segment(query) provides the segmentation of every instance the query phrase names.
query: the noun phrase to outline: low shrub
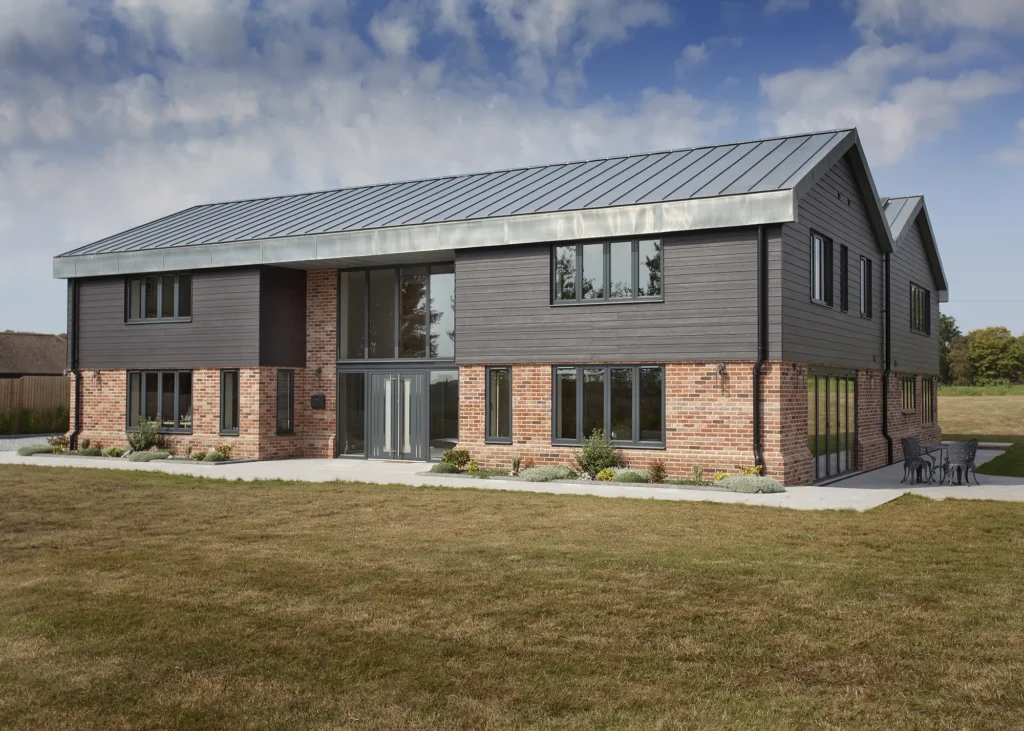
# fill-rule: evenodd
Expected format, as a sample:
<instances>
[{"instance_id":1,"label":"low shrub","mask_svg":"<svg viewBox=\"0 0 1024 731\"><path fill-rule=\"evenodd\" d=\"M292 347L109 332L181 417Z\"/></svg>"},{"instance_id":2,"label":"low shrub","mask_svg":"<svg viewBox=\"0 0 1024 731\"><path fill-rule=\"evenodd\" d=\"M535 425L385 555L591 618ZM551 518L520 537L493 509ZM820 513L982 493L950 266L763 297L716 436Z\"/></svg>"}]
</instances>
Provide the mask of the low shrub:
<instances>
[{"instance_id":1,"label":"low shrub","mask_svg":"<svg viewBox=\"0 0 1024 731\"><path fill-rule=\"evenodd\" d=\"M763 471L763 467L759 465L749 466L749 467L742 465L735 465L735 468L739 471L741 476L761 476Z\"/></svg>"},{"instance_id":2,"label":"low shrub","mask_svg":"<svg viewBox=\"0 0 1024 731\"><path fill-rule=\"evenodd\" d=\"M53 453L57 454L61 454L67 451L69 446L69 440L67 436L62 434L53 436L47 438L47 442L52 448Z\"/></svg>"},{"instance_id":3,"label":"low shrub","mask_svg":"<svg viewBox=\"0 0 1024 731\"><path fill-rule=\"evenodd\" d=\"M190 458L196 461L204 461L208 453L204 451L199 451L190 453Z\"/></svg>"},{"instance_id":4,"label":"low shrub","mask_svg":"<svg viewBox=\"0 0 1024 731\"><path fill-rule=\"evenodd\" d=\"M468 474L475 476L480 472L480 468L475 460L470 460L466 466L466 470Z\"/></svg>"},{"instance_id":5,"label":"low shrub","mask_svg":"<svg viewBox=\"0 0 1024 731\"><path fill-rule=\"evenodd\" d=\"M664 461L660 460L656 460L649 465L647 472L649 481L653 483L664 484L667 478L667 473Z\"/></svg>"},{"instance_id":6,"label":"low shrub","mask_svg":"<svg viewBox=\"0 0 1024 731\"><path fill-rule=\"evenodd\" d=\"M108 448L104 452L104 456L112 458L119 458L123 455L124 451L121 447L113 446Z\"/></svg>"},{"instance_id":7,"label":"low shrub","mask_svg":"<svg viewBox=\"0 0 1024 731\"><path fill-rule=\"evenodd\" d=\"M644 473L627 469L619 471L615 474L614 482L631 483L647 483L647 477Z\"/></svg>"},{"instance_id":8,"label":"low shrub","mask_svg":"<svg viewBox=\"0 0 1024 731\"><path fill-rule=\"evenodd\" d=\"M594 479L601 481L612 481L615 477L615 471L611 468L606 468L598 472Z\"/></svg>"},{"instance_id":9,"label":"low shrub","mask_svg":"<svg viewBox=\"0 0 1024 731\"><path fill-rule=\"evenodd\" d=\"M711 484L703 480L687 479L670 479L665 483L667 484L679 486L698 486L705 487Z\"/></svg>"},{"instance_id":10,"label":"low shrub","mask_svg":"<svg viewBox=\"0 0 1024 731\"><path fill-rule=\"evenodd\" d=\"M511 469L511 476L517 476L521 470L522 466L522 457L518 455L512 458Z\"/></svg>"},{"instance_id":11,"label":"low shrub","mask_svg":"<svg viewBox=\"0 0 1024 731\"><path fill-rule=\"evenodd\" d=\"M725 477L717 482L717 486L734 492L745 493L776 493L785 492L784 486L775 479L751 475Z\"/></svg>"},{"instance_id":12,"label":"low shrub","mask_svg":"<svg viewBox=\"0 0 1024 731\"><path fill-rule=\"evenodd\" d=\"M479 479L489 479L499 477L503 478L509 476L507 472L502 470L480 467L476 473L473 476Z\"/></svg>"},{"instance_id":13,"label":"low shrub","mask_svg":"<svg viewBox=\"0 0 1024 731\"><path fill-rule=\"evenodd\" d=\"M91 440L87 438L86 438L82 440L81 445L81 449L89 449L91 445Z\"/></svg>"},{"instance_id":14,"label":"low shrub","mask_svg":"<svg viewBox=\"0 0 1024 731\"><path fill-rule=\"evenodd\" d=\"M226 460L230 460L233 449L233 445L220 445L215 448L216 453L222 455Z\"/></svg>"},{"instance_id":15,"label":"low shrub","mask_svg":"<svg viewBox=\"0 0 1024 731\"><path fill-rule=\"evenodd\" d=\"M135 452L145 452L155 447L160 446L161 437L160 432L160 424L157 420L153 419L152 420L142 421L135 429L126 431L129 447Z\"/></svg>"},{"instance_id":16,"label":"low shrub","mask_svg":"<svg viewBox=\"0 0 1024 731\"><path fill-rule=\"evenodd\" d=\"M432 465L429 471L432 473L443 474L450 474L459 473L460 471L456 466L448 462L442 462L444 461Z\"/></svg>"},{"instance_id":17,"label":"low shrub","mask_svg":"<svg viewBox=\"0 0 1024 731\"><path fill-rule=\"evenodd\" d=\"M30 456L40 454L53 453L54 449L52 446L46 445L31 445L27 446L23 446L16 451L19 456Z\"/></svg>"},{"instance_id":18,"label":"low shrub","mask_svg":"<svg viewBox=\"0 0 1024 731\"><path fill-rule=\"evenodd\" d=\"M705 484L704 477L703 478L704 470L702 464L697 463L693 465L692 473L693 475L693 481L698 484Z\"/></svg>"},{"instance_id":19,"label":"low shrub","mask_svg":"<svg viewBox=\"0 0 1024 731\"><path fill-rule=\"evenodd\" d=\"M603 469L622 466L622 457L606 436L602 429L595 429L589 438L584 439L581 449L576 452L575 461L581 472L594 477Z\"/></svg>"},{"instance_id":20,"label":"low shrub","mask_svg":"<svg viewBox=\"0 0 1024 731\"><path fill-rule=\"evenodd\" d=\"M559 466L552 466L532 467L524 470L519 474L523 480L533 482L544 482L562 479L574 479L577 475L569 466Z\"/></svg>"},{"instance_id":21,"label":"low shrub","mask_svg":"<svg viewBox=\"0 0 1024 731\"><path fill-rule=\"evenodd\" d=\"M97 457L102 456L103 452L100 447L94 447L90 446L77 450L76 453L79 456L84 456Z\"/></svg>"},{"instance_id":22,"label":"low shrub","mask_svg":"<svg viewBox=\"0 0 1024 731\"><path fill-rule=\"evenodd\" d=\"M442 462L451 464L461 470L467 466L470 461L470 454L468 450L461 449L449 449L444 452L442 456Z\"/></svg>"},{"instance_id":23,"label":"low shrub","mask_svg":"<svg viewBox=\"0 0 1024 731\"><path fill-rule=\"evenodd\" d=\"M213 451L205 454L203 458L203 462L220 462L227 461L228 457L222 453L218 451Z\"/></svg>"},{"instance_id":24,"label":"low shrub","mask_svg":"<svg viewBox=\"0 0 1024 731\"><path fill-rule=\"evenodd\" d=\"M165 451L135 451L127 458L132 462L147 462L155 460L169 459L171 455Z\"/></svg>"}]
</instances>

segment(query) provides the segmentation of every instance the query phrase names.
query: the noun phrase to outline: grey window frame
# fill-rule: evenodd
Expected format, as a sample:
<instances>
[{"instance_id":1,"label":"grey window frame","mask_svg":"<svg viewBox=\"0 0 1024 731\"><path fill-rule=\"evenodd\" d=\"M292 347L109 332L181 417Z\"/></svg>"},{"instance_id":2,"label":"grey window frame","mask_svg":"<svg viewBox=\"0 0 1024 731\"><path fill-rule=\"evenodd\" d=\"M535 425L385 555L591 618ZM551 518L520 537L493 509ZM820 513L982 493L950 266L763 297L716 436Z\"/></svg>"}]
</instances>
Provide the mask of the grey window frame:
<instances>
[{"instance_id":1,"label":"grey window frame","mask_svg":"<svg viewBox=\"0 0 1024 731\"><path fill-rule=\"evenodd\" d=\"M665 243L663 238L652 236L642 236L628 239L619 238L603 241L566 242L550 245L549 279L549 304L554 307L563 307L664 302L665 292ZM659 295L642 297L639 293L639 246L641 241L654 241L659 244L661 255L661 286ZM623 242L631 243L631 265L632 297L609 297L611 289L611 245ZM583 246L603 245L603 286L604 296L600 298L587 299L583 297L582 287L583 267ZM556 249L575 247L576 265L575 299L556 299Z\"/></svg>"},{"instance_id":2,"label":"grey window frame","mask_svg":"<svg viewBox=\"0 0 1024 731\"><path fill-rule=\"evenodd\" d=\"M485 370L485 443L496 444L513 444L514 404L514 398L511 366L487 366ZM492 392L491 381L491 374L496 371L506 371L508 378L509 413L508 420L508 437L493 436L491 432L490 419L490 409Z\"/></svg>"},{"instance_id":3,"label":"grey window frame","mask_svg":"<svg viewBox=\"0 0 1024 731\"><path fill-rule=\"evenodd\" d=\"M921 400L922 404L922 425L935 425L935 413L934 382L931 377L922 377L921 386L922 384L922 396Z\"/></svg>"},{"instance_id":4,"label":"grey window frame","mask_svg":"<svg viewBox=\"0 0 1024 731\"><path fill-rule=\"evenodd\" d=\"M125 424L126 431L135 431L139 425L132 426L131 379L133 375L138 375L141 380L140 394L145 398L145 382L147 374L155 374L157 378L157 421L161 424L160 433L169 434L192 434L195 417L195 381L193 371L188 369L140 370L127 370L126 377L126 390L125 401L126 405ZM180 400L180 376L185 373L189 374L192 379L192 391L191 402L192 420L188 427L181 427L179 410ZM163 377L168 374L174 374L175 380L174 397L173 401L175 406L174 427L163 427Z\"/></svg>"},{"instance_id":5,"label":"grey window frame","mask_svg":"<svg viewBox=\"0 0 1024 731\"><path fill-rule=\"evenodd\" d=\"M606 435L610 433L611 417L611 370L633 370L632 418L633 440L612 440L615 446L627 449L644 449L665 450L667 441L666 428L666 398L667 394L666 369L664 364L591 364L587 365L565 364L553 365L551 371L551 445L556 446L579 446L586 436L580 433L583 422L583 403L584 371L603 370L603 412L603 427ZM661 376L661 431L662 439L658 441L640 441L640 370L649 369L659 369ZM557 376L558 370L576 369L576 420L577 438L570 440L557 437L557 422L559 405L557 401Z\"/></svg>"},{"instance_id":6,"label":"grey window frame","mask_svg":"<svg viewBox=\"0 0 1024 731\"><path fill-rule=\"evenodd\" d=\"M844 312L848 312L849 308L849 251L847 246L840 244L840 311Z\"/></svg>"},{"instance_id":7,"label":"grey window frame","mask_svg":"<svg viewBox=\"0 0 1024 731\"><path fill-rule=\"evenodd\" d=\"M431 285L430 280L435 268L451 269L451 273L455 273L455 262L433 262L425 264L411 264L407 266L383 266L338 270L336 284L337 318L335 358L338 363L357 363L361 362L376 363L399 361L406 363L454 363L454 358L430 357L431 311ZM400 357L401 307L401 287L402 269L426 269L426 282L425 297L427 303L425 317L426 357ZM370 341L369 272L380 270L393 270L395 278L394 290L395 296L394 306L395 318L395 340L392 358L369 358ZM342 271L351 274L362 273L364 278L364 313L363 324L364 330L363 357L341 358L341 320L344 304L341 299L340 275ZM453 315L456 319L457 326L457 305L453 305Z\"/></svg>"},{"instance_id":8,"label":"grey window frame","mask_svg":"<svg viewBox=\"0 0 1024 731\"><path fill-rule=\"evenodd\" d=\"M910 328L912 332L928 336L931 336L931 292L926 288L911 281L910 286ZM921 321L917 320L917 304L915 301L917 298L919 292L921 301L920 313Z\"/></svg>"},{"instance_id":9,"label":"grey window frame","mask_svg":"<svg viewBox=\"0 0 1024 731\"><path fill-rule=\"evenodd\" d=\"M834 266L833 255L834 243L831 238L815 230L811 230L810 237L810 301L815 304L830 308L834 307ZM822 242L822 251L820 272L821 280L821 298L815 297L815 292L819 270L815 263L815 247L817 239Z\"/></svg>"},{"instance_id":10,"label":"grey window frame","mask_svg":"<svg viewBox=\"0 0 1024 731\"><path fill-rule=\"evenodd\" d=\"M130 276L125 278L124 321L127 324L180 323L192 321L192 312L194 308L193 288L194 276L186 271L181 273L162 273L146 275ZM174 276L174 316L168 317L163 316L162 311L164 277ZM146 280L151 277L157 279L157 317L146 317ZM136 318L131 317L131 286L133 281L140 281L140 317ZM181 298L180 294L182 276L188 277L190 311L189 315L180 315Z\"/></svg>"},{"instance_id":11,"label":"grey window frame","mask_svg":"<svg viewBox=\"0 0 1024 731\"><path fill-rule=\"evenodd\" d=\"M240 383L240 369L221 369L220 374L220 401L219 434L225 436L238 436L240 432L240 418L241 414L240 399L241 392ZM233 428L226 428L224 419L225 411L225 374L233 374L235 379L235 387L237 392L235 396L235 420L236 426Z\"/></svg>"},{"instance_id":12,"label":"grey window frame","mask_svg":"<svg viewBox=\"0 0 1024 731\"><path fill-rule=\"evenodd\" d=\"M295 431L295 371L292 369L277 369L277 380L275 384L275 411L276 435L281 436L290 435L294 435ZM287 373L289 379L288 400L288 416L289 426L286 428L282 428L280 420L281 376Z\"/></svg>"},{"instance_id":13,"label":"grey window frame","mask_svg":"<svg viewBox=\"0 0 1024 731\"><path fill-rule=\"evenodd\" d=\"M912 375L910 376L903 376L901 381L902 401L902 410L904 414L912 414L917 412L917 395L916 391L917 383L917 376ZM908 403L908 395L909 397L909 406Z\"/></svg>"},{"instance_id":14,"label":"grey window frame","mask_svg":"<svg viewBox=\"0 0 1024 731\"><path fill-rule=\"evenodd\" d=\"M866 319L872 319L873 315L873 263L871 259L862 256L860 259L860 316Z\"/></svg>"}]
</instances>

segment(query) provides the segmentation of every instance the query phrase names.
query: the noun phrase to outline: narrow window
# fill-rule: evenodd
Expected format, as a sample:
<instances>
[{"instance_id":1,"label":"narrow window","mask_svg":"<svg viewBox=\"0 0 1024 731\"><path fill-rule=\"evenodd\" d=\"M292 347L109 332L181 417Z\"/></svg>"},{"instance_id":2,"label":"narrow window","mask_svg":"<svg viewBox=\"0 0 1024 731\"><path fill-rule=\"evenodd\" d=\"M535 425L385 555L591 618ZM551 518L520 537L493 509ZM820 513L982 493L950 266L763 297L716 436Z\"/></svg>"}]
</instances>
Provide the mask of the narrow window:
<instances>
[{"instance_id":1,"label":"narrow window","mask_svg":"<svg viewBox=\"0 0 1024 731\"><path fill-rule=\"evenodd\" d=\"M930 292L922 287L918 285L911 283L911 330L923 334L930 335Z\"/></svg>"},{"instance_id":2,"label":"narrow window","mask_svg":"<svg viewBox=\"0 0 1024 731\"><path fill-rule=\"evenodd\" d=\"M392 359L396 357L396 300L396 271L393 269L369 270L369 358Z\"/></svg>"},{"instance_id":3,"label":"narrow window","mask_svg":"<svg viewBox=\"0 0 1024 731\"><path fill-rule=\"evenodd\" d=\"M873 284L872 263L870 260L862 257L860 260L860 315L868 319L872 317Z\"/></svg>"},{"instance_id":4,"label":"narrow window","mask_svg":"<svg viewBox=\"0 0 1024 731\"><path fill-rule=\"evenodd\" d=\"M634 441L633 413L634 397L634 368L610 368L610 399L611 421L608 438L613 441L623 441L630 442Z\"/></svg>"},{"instance_id":5,"label":"narrow window","mask_svg":"<svg viewBox=\"0 0 1024 731\"><path fill-rule=\"evenodd\" d=\"M813 302L829 306L833 305L832 278L832 242L828 239L813 233L811 243L811 297Z\"/></svg>"},{"instance_id":6,"label":"narrow window","mask_svg":"<svg viewBox=\"0 0 1024 731\"><path fill-rule=\"evenodd\" d=\"M145 374L145 400L143 412L144 417L146 421L158 420L160 415L159 390L159 374L150 372Z\"/></svg>"},{"instance_id":7,"label":"narrow window","mask_svg":"<svg viewBox=\"0 0 1024 731\"><path fill-rule=\"evenodd\" d=\"M127 428L137 428L142 418L143 408L142 374L137 372L129 373L128 381Z\"/></svg>"},{"instance_id":8,"label":"narrow window","mask_svg":"<svg viewBox=\"0 0 1024 731\"><path fill-rule=\"evenodd\" d=\"M161 426L165 429L173 429L175 426L176 400L176 390L175 386L176 378L176 374L172 372L165 372L160 375L161 387L160 385L161 396L160 400Z\"/></svg>"},{"instance_id":9,"label":"narrow window","mask_svg":"<svg viewBox=\"0 0 1024 731\"><path fill-rule=\"evenodd\" d=\"M486 401L487 405L486 442L512 443L512 402L511 369L507 367L487 368L487 387Z\"/></svg>"},{"instance_id":10,"label":"narrow window","mask_svg":"<svg viewBox=\"0 0 1024 731\"><path fill-rule=\"evenodd\" d=\"M931 425L935 423L934 414L933 385L933 379L926 377L922 379L922 422L926 425Z\"/></svg>"},{"instance_id":11,"label":"narrow window","mask_svg":"<svg viewBox=\"0 0 1024 731\"><path fill-rule=\"evenodd\" d=\"M429 275L427 267L411 267L401 269L399 307L399 358L425 358L427 354L428 324L427 319L427 291Z\"/></svg>"},{"instance_id":12,"label":"narrow window","mask_svg":"<svg viewBox=\"0 0 1024 731\"><path fill-rule=\"evenodd\" d=\"M177 288L178 294L177 317L192 317L192 276L189 274L182 274L178 276Z\"/></svg>"},{"instance_id":13,"label":"narrow window","mask_svg":"<svg viewBox=\"0 0 1024 731\"><path fill-rule=\"evenodd\" d=\"M177 372L176 423L174 428L179 429L191 430L192 426L192 372Z\"/></svg>"},{"instance_id":14,"label":"narrow window","mask_svg":"<svg viewBox=\"0 0 1024 731\"><path fill-rule=\"evenodd\" d=\"M604 244L588 244L582 246L582 298L586 300L603 299L605 290Z\"/></svg>"},{"instance_id":15,"label":"narrow window","mask_svg":"<svg viewBox=\"0 0 1024 731\"><path fill-rule=\"evenodd\" d=\"M904 376L902 380L902 404L904 412L912 412L916 411L916 376Z\"/></svg>"},{"instance_id":16,"label":"narrow window","mask_svg":"<svg viewBox=\"0 0 1024 731\"><path fill-rule=\"evenodd\" d=\"M131 321L141 319L143 315L142 306L142 280L138 278L134 278L129 281L129 294L128 317Z\"/></svg>"},{"instance_id":17,"label":"narrow window","mask_svg":"<svg viewBox=\"0 0 1024 731\"><path fill-rule=\"evenodd\" d=\"M429 358L455 359L455 272L453 264L433 265L430 270L430 313Z\"/></svg>"},{"instance_id":18,"label":"narrow window","mask_svg":"<svg viewBox=\"0 0 1024 731\"><path fill-rule=\"evenodd\" d=\"M158 288L158 278L154 277L147 277L144 279L145 295L145 318L157 318L159 313L158 304L158 297L159 293Z\"/></svg>"},{"instance_id":19,"label":"narrow window","mask_svg":"<svg viewBox=\"0 0 1024 731\"><path fill-rule=\"evenodd\" d=\"M277 434L294 434L294 370L280 369L277 373L277 402L276 406Z\"/></svg>"},{"instance_id":20,"label":"narrow window","mask_svg":"<svg viewBox=\"0 0 1024 731\"><path fill-rule=\"evenodd\" d=\"M596 429L605 431L607 436L607 430L604 417L605 391L605 369L583 369L583 379L582 438L590 438Z\"/></svg>"},{"instance_id":21,"label":"narrow window","mask_svg":"<svg viewBox=\"0 0 1024 731\"><path fill-rule=\"evenodd\" d=\"M575 368L556 368L555 405L556 415L555 436L556 440L573 441L578 441L577 418L577 372Z\"/></svg>"},{"instance_id":22,"label":"narrow window","mask_svg":"<svg viewBox=\"0 0 1024 731\"><path fill-rule=\"evenodd\" d=\"M610 243L610 281L609 298L614 299L631 299L633 295L633 243L628 240Z\"/></svg>"},{"instance_id":23,"label":"narrow window","mask_svg":"<svg viewBox=\"0 0 1024 731\"><path fill-rule=\"evenodd\" d=\"M555 301L573 301L577 300L576 293L577 248L574 244L570 246L555 246L553 282Z\"/></svg>"},{"instance_id":24,"label":"narrow window","mask_svg":"<svg viewBox=\"0 0 1024 731\"><path fill-rule=\"evenodd\" d=\"M844 245L840 245L840 310L847 313L849 306L849 274L848 247Z\"/></svg>"},{"instance_id":25,"label":"narrow window","mask_svg":"<svg viewBox=\"0 0 1024 731\"><path fill-rule=\"evenodd\" d=\"M459 370L431 371L430 378L429 406L430 410L430 459L439 461L446 450L454 448L458 444L459 434L459 420L458 416L459 398Z\"/></svg>"},{"instance_id":26,"label":"narrow window","mask_svg":"<svg viewBox=\"0 0 1024 731\"><path fill-rule=\"evenodd\" d=\"M661 444L665 443L664 430L664 370L660 367L641 367L639 382L639 442Z\"/></svg>"},{"instance_id":27,"label":"narrow window","mask_svg":"<svg viewBox=\"0 0 1024 731\"><path fill-rule=\"evenodd\" d=\"M220 430L221 434L234 435L239 434L239 390L239 370L222 370L221 375L220 404L221 419Z\"/></svg>"},{"instance_id":28,"label":"narrow window","mask_svg":"<svg viewBox=\"0 0 1024 731\"><path fill-rule=\"evenodd\" d=\"M160 316L166 318L171 318L175 317L175 277L172 275L166 275L160 278L160 297L161 305Z\"/></svg>"},{"instance_id":29,"label":"narrow window","mask_svg":"<svg viewBox=\"0 0 1024 731\"><path fill-rule=\"evenodd\" d=\"M345 373L340 375L338 395L339 433L338 454L343 455L365 455L366 402L365 387L365 373Z\"/></svg>"},{"instance_id":30,"label":"narrow window","mask_svg":"<svg viewBox=\"0 0 1024 731\"><path fill-rule=\"evenodd\" d=\"M339 301L341 315L339 319L339 358L344 360L351 359L364 359L366 355L366 279L367 275L365 270L339 272Z\"/></svg>"},{"instance_id":31,"label":"narrow window","mask_svg":"<svg viewBox=\"0 0 1024 731\"><path fill-rule=\"evenodd\" d=\"M662 245L660 241L654 240L647 240L638 242L638 297L660 297L662 293Z\"/></svg>"}]
</instances>

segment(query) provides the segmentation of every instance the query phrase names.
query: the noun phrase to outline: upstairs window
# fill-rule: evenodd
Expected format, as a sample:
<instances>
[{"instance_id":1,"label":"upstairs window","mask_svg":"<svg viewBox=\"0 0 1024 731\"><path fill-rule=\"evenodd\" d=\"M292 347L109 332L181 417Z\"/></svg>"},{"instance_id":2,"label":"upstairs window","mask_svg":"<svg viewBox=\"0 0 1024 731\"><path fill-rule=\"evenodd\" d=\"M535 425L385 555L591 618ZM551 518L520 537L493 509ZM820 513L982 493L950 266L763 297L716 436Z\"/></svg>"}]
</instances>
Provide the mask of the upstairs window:
<instances>
[{"instance_id":1,"label":"upstairs window","mask_svg":"<svg viewBox=\"0 0 1024 731\"><path fill-rule=\"evenodd\" d=\"M557 245L553 247L552 266L552 304L573 304L633 301L662 298L662 242L658 240L633 240L586 244Z\"/></svg>"},{"instance_id":2,"label":"upstairs window","mask_svg":"<svg viewBox=\"0 0 1024 731\"><path fill-rule=\"evenodd\" d=\"M156 320L189 319L192 314L192 277L188 274L176 275L152 275L129 278L126 282L126 320L130 322Z\"/></svg>"},{"instance_id":3,"label":"upstairs window","mask_svg":"<svg viewBox=\"0 0 1024 731\"><path fill-rule=\"evenodd\" d=\"M931 312L930 303L930 292L918 285L911 283L911 330L923 334L930 335L931 329L931 325L930 316Z\"/></svg>"},{"instance_id":4,"label":"upstairs window","mask_svg":"<svg viewBox=\"0 0 1024 731\"><path fill-rule=\"evenodd\" d=\"M917 407L916 394L916 376L905 376L902 380L902 408L904 412L915 412Z\"/></svg>"},{"instance_id":5,"label":"upstairs window","mask_svg":"<svg viewBox=\"0 0 1024 731\"><path fill-rule=\"evenodd\" d=\"M849 308L849 264L848 247L844 245L840 245L840 308L842 312L847 312Z\"/></svg>"},{"instance_id":6,"label":"upstairs window","mask_svg":"<svg viewBox=\"0 0 1024 731\"><path fill-rule=\"evenodd\" d=\"M860 262L860 316L871 319L872 315L873 300L872 302L873 285L872 262L868 259L861 257Z\"/></svg>"},{"instance_id":7,"label":"upstairs window","mask_svg":"<svg viewBox=\"0 0 1024 731\"><path fill-rule=\"evenodd\" d=\"M812 234L811 241L811 300L815 303L831 307L833 303L833 245L831 240L818 234Z\"/></svg>"}]
</instances>

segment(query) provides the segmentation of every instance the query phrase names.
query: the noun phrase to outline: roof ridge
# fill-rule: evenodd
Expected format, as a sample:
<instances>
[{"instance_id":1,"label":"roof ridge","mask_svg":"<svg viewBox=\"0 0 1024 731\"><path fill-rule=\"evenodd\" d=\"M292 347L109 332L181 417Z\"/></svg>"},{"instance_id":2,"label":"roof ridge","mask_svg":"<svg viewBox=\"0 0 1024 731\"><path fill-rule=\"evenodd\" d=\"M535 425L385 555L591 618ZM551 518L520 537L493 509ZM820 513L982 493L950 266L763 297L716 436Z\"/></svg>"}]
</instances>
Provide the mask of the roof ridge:
<instances>
[{"instance_id":1,"label":"roof ridge","mask_svg":"<svg viewBox=\"0 0 1024 731\"><path fill-rule=\"evenodd\" d=\"M226 200L194 205L184 210L293 197L297 198L383 186L438 181L461 177L484 176L538 168L585 164L593 162L657 155L665 155L680 152L691 152L697 150L757 143L794 138L856 131L856 127L848 127L772 136L650 151L629 153L600 157L516 166L505 168L428 177L386 181L295 193L290 193Z\"/></svg>"}]
</instances>

